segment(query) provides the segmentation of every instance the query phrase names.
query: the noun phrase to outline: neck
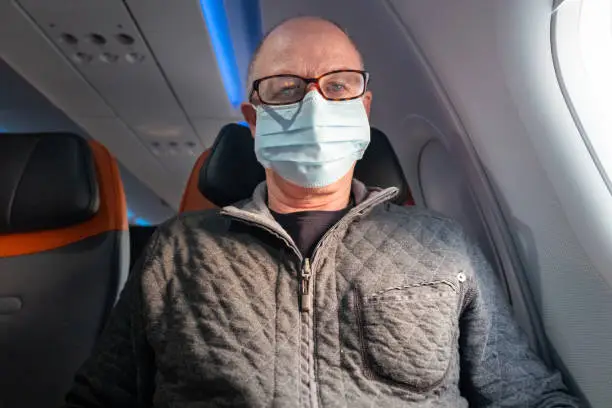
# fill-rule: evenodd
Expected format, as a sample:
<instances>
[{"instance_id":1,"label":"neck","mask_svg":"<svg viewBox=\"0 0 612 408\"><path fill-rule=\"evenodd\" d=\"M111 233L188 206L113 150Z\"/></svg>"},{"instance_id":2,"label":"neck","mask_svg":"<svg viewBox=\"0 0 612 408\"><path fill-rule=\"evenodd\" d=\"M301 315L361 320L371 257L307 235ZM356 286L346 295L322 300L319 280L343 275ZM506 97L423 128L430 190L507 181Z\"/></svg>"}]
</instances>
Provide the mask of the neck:
<instances>
[{"instance_id":1,"label":"neck","mask_svg":"<svg viewBox=\"0 0 612 408\"><path fill-rule=\"evenodd\" d=\"M288 182L271 171L267 171L268 206L272 211L283 214L304 211L335 211L344 209L348 206L350 199L352 176L352 172L350 172L341 179L331 185L321 188L304 188Z\"/></svg>"}]
</instances>

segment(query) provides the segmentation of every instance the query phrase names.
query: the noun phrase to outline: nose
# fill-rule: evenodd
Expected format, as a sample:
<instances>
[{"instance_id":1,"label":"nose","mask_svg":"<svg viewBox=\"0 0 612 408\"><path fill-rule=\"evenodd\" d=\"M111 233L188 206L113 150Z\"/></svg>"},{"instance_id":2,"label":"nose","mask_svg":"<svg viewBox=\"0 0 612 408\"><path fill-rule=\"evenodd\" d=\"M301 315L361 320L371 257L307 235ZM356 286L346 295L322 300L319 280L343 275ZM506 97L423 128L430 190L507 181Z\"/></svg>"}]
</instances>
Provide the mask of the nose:
<instances>
[{"instance_id":1,"label":"nose","mask_svg":"<svg viewBox=\"0 0 612 408\"><path fill-rule=\"evenodd\" d=\"M307 84L306 89L306 93L307 93L313 90L318 90L317 84L313 82L314 83L311 83Z\"/></svg>"},{"instance_id":2,"label":"nose","mask_svg":"<svg viewBox=\"0 0 612 408\"><path fill-rule=\"evenodd\" d=\"M305 95L307 95L311 92L313 91L317 92L322 95L321 91L317 84L315 83L308 83L305 89Z\"/></svg>"}]
</instances>

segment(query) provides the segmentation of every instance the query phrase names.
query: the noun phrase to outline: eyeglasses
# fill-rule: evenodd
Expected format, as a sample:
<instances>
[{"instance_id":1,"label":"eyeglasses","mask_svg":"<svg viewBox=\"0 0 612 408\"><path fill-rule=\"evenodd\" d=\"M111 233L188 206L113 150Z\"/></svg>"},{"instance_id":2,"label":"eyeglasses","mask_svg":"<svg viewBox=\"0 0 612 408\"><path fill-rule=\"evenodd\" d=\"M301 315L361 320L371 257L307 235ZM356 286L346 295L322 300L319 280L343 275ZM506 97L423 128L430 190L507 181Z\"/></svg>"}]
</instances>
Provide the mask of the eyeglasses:
<instances>
[{"instance_id":1,"label":"eyeglasses","mask_svg":"<svg viewBox=\"0 0 612 408\"><path fill-rule=\"evenodd\" d=\"M354 70L339 70L329 72L316 78L305 78L295 75L287 74L270 76L254 80L249 100L254 104L258 101L253 99L256 91L259 102L268 105L285 105L300 102L305 96L308 91L308 85L314 83L317 89L325 99L335 101L355 99L364 95L369 79L369 72Z\"/></svg>"}]
</instances>

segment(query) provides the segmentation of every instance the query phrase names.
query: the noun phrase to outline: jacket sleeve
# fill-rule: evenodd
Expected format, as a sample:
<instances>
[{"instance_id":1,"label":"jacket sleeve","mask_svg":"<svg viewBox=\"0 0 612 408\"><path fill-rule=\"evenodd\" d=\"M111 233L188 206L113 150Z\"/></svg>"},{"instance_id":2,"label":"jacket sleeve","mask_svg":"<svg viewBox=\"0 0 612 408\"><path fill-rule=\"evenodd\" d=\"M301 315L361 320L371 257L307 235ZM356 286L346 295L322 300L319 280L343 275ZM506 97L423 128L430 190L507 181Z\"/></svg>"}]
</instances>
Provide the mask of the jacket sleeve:
<instances>
[{"instance_id":1,"label":"jacket sleeve","mask_svg":"<svg viewBox=\"0 0 612 408\"><path fill-rule=\"evenodd\" d=\"M460 323L461 381L462 392L472 407L524 407L551 408L580 407L578 400L569 394L559 373L548 368L529 347L527 338L513 318L499 281L477 246L471 245L468 250L473 276L467 295L467 302Z\"/></svg>"},{"instance_id":2,"label":"jacket sleeve","mask_svg":"<svg viewBox=\"0 0 612 408\"><path fill-rule=\"evenodd\" d=\"M91 355L76 374L73 384L65 399L64 408L139 407L150 406L153 390L154 360L153 352L146 341L143 317L141 279L149 264L152 250L159 238L157 233L144 254L134 266L118 300L109 318L108 322Z\"/></svg>"}]
</instances>

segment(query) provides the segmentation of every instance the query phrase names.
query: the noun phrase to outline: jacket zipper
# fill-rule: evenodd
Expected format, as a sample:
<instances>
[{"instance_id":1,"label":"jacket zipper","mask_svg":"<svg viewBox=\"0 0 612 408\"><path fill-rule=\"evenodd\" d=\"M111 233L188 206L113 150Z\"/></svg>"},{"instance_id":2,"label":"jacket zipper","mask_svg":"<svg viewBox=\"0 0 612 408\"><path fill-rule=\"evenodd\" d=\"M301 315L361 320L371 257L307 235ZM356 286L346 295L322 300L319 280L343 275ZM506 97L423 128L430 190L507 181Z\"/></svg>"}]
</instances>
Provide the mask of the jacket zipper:
<instances>
[{"instance_id":1,"label":"jacket zipper","mask_svg":"<svg viewBox=\"0 0 612 408\"><path fill-rule=\"evenodd\" d=\"M305 258L287 235L285 231L278 231L273 225L269 225L243 211L242 214L223 209L221 213L251 225L262 228L267 231L278 237L289 247L294 251L298 258L302 263L298 280L300 312L311 314L313 307L313 291L314 293L313 271L316 272L316 266L315 261L319 249L331 234L342 225L347 224L353 220L356 215L362 214L365 209L373 207L387 200L396 194L397 190L391 190L371 200L367 200L350 210L347 215L327 231L316 246L312 253L312 266L310 257ZM310 377L310 406L317 407L318 403L315 376L311 371L315 369L312 367L314 356L310 355L308 359L309 369L308 375ZM314 314L308 328L308 335L311 341L315 342L314 335Z\"/></svg>"},{"instance_id":2,"label":"jacket zipper","mask_svg":"<svg viewBox=\"0 0 612 408\"><path fill-rule=\"evenodd\" d=\"M340 226L353 220L355 214L362 213L365 209L373 207L388 200L396 194L397 190L384 192L373 199L367 200L356 206L352 209L335 225L328 230L320 240L313 251L311 259L304 257L296 246L282 233L272 227L253 217L244 211L240 214L222 209L221 213L250 225L261 228L276 236L282 240L288 247L292 249L302 263L299 279L300 303L300 310L303 312L309 312L313 304L313 275L312 271L317 269L316 254L328 236Z\"/></svg>"},{"instance_id":3,"label":"jacket zipper","mask_svg":"<svg viewBox=\"0 0 612 408\"><path fill-rule=\"evenodd\" d=\"M361 214L366 208L372 208L381 203L386 201L396 194L396 191L383 194L368 202L368 200L365 201L351 209L346 215L326 232L316 245L312 253L312 268L315 272L318 266L316 254L325 242L328 236L341 226L352 222L356 214Z\"/></svg>"},{"instance_id":4,"label":"jacket zipper","mask_svg":"<svg viewBox=\"0 0 612 408\"><path fill-rule=\"evenodd\" d=\"M313 300L312 286L311 279L312 278L311 269L310 258L305 258L302 265L301 272L299 287L300 291L300 308L302 312L310 312L312 306Z\"/></svg>"}]
</instances>

